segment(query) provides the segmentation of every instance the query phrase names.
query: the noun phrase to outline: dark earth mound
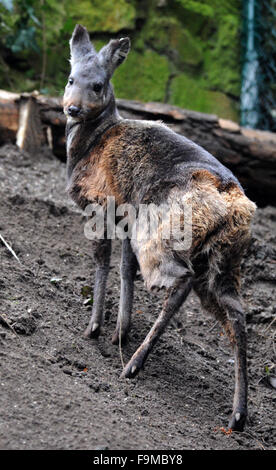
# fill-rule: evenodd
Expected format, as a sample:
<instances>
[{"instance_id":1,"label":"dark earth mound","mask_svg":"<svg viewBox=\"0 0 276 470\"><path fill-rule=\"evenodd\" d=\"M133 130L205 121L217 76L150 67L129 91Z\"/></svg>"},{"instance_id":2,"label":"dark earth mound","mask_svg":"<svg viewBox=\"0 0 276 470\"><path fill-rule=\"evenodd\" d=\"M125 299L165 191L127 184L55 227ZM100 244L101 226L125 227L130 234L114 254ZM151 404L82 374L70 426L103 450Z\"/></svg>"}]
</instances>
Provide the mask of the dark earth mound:
<instances>
[{"instance_id":1,"label":"dark earth mound","mask_svg":"<svg viewBox=\"0 0 276 470\"><path fill-rule=\"evenodd\" d=\"M83 286L93 286L94 267L90 241L84 237L84 218L67 198L66 191L65 166L44 149L36 159L12 146L0 147L0 233L13 248L21 265L0 240L1 271L0 286L0 384L0 449L163 449L276 449L276 427L275 414L276 390L272 387L276 358L275 352L276 240L276 207L258 209L254 227L252 245L243 263L243 296L247 312L249 371L249 418L245 433L225 434L221 428L226 428L231 409L234 380L232 351L219 325L201 312L197 298L191 295L171 324L150 356L143 372L132 381L119 378L122 367L119 351L110 341L115 326L118 307L120 244L115 241L106 301L104 333L98 341L85 339L82 334L88 322L91 306L85 302ZM128 360L148 331L160 309L163 297L147 293L140 278L136 283L133 323L130 340L123 350L124 363Z\"/></svg>"}]
</instances>

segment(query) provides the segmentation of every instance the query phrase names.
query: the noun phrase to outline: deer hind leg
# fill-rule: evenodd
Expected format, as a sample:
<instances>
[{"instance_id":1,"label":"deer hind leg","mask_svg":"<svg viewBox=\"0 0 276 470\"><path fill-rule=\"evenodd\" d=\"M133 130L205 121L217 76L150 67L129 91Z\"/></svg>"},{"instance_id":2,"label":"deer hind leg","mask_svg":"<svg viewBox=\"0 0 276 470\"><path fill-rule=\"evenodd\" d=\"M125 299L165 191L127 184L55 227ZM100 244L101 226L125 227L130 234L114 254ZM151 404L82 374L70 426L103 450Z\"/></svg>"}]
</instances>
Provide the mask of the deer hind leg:
<instances>
[{"instance_id":1,"label":"deer hind leg","mask_svg":"<svg viewBox=\"0 0 276 470\"><path fill-rule=\"evenodd\" d=\"M228 318L224 326L233 348L235 356L235 388L233 404L233 412L229 424L229 428L238 431L242 431L246 422L247 412L247 371L246 348L246 339L245 316L239 297L235 295L231 294L229 295L223 295L220 300L220 305L224 308L228 315Z\"/></svg>"},{"instance_id":2,"label":"deer hind leg","mask_svg":"<svg viewBox=\"0 0 276 470\"><path fill-rule=\"evenodd\" d=\"M235 387L232 414L229 423L229 428L236 431L242 431L246 422L247 412L247 374L246 345L246 336L245 315L240 301L238 283L239 285L239 268L233 269L229 268L228 274L222 274L218 275L211 290L206 286L207 282L204 289L204 283L200 282L195 283L195 290L198 295L205 310L215 316L216 319L220 321L229 339L234 352L235 360Z\"/></svg>"},{"instance_id":3,"label":"deer hind leg","mask_svg":"<svg viewBox=\"0 0 276 470\"><path fill-rule=\"evenodd\" d=\"M116 328L111 339L113 344L118 344L120 340L125 341L130 328L131 314L132 310L134 286L134 282L138 267L138 263L135 255L131 247L130 241L128 238L122 241L122 250L120 271L121 281L120 302Z\"/></svg>"},{"instance_id":4,"label":"deer hind leg","mask_svg":"<svg viewBox=\"0 0 276 470\"><path fill-rule=\"evenodd\" d=\"M167 289L166 297L160 314L148 334L143 342L134 354L122 372L121 377L132 378L137 375L140 370L143 366L150 352L160 336L164 331L172 316L178 311L190 292L192 287L192 278L189 277L185 279L178 279L173 286Z\"/></svg>"}]
</instances>

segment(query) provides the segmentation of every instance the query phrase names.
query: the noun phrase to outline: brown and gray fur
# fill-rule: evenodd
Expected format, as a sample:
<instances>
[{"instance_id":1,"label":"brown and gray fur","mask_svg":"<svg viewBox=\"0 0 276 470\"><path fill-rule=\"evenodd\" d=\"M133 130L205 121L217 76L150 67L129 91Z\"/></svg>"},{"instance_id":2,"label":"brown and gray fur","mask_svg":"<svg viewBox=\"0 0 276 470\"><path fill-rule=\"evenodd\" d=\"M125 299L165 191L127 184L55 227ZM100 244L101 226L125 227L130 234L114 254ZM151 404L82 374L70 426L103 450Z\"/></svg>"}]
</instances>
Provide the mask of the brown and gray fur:
<instances>
[{"instance_id":1,"label":"brown and gray fur","mask_svg":"<svg viewBox=\"0 0 276 470\"><path fill-rule=\"evenodd\" d=\"M121 293L117 326L112 339L115 344L126 338L129 331L135 275L139 267L147 288L164 287L166 292L162 311L145 339L123 370L123 377L134 377L142 367L151 349L165 329L170 319L183 303L192 289L199 297L204 310L220 321L228 336L235 355L235 388L233 410L229 425L233 430L242 430L246 421L247 409L246 337L245 318L240 299L240 267L241 259L250 241L250 227L256 206L248 199L235 176L209 153L191 141L175 133L162 123L122 119L118 113L110 80L114 71L125 59L130 49L129 38L111 41L97 54L84 27L77 25L70 40L71 54L71 72L64 96L64 111L68 118L66 127L67 149L68 191L75 202L83 209L91 202L98 202L105 205L107 196L115 196L116 204L129 203L138 209L139 204L164 204L168 209L181 206L181 202L189 200L192 205L192 243L189 249L175 251L173 243L158 236L141 243L142 236L135 240L125 239L122 244L121 275ZM111 250L111 240L105 239L93 242L97 267L94 288L94 299L92 315L85 334L89 337L97 337L103 324L104 300ZM158 225L157 232L163 228Z\"/></svg>"}]
</instances>

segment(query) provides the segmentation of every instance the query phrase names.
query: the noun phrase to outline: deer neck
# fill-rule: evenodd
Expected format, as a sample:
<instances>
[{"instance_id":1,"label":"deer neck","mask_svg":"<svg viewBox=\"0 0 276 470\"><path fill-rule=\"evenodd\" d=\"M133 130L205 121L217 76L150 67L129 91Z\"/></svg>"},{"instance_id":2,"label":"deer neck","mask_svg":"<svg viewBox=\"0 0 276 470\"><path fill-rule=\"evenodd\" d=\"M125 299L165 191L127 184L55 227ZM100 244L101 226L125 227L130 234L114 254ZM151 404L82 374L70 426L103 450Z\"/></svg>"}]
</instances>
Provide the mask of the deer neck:
<instances>
[{"instance_id":1,"label":"deer neck","mask_svg":"<svg viewBox=\"0 0 276 470\"><path fill-rule=\"evenodd\" d=\"M89 151L95 146L103 134L111 127L121 120L120 116L118 112L114 95L112 94L111 98L108 103L101 113L96 118L79 121L68 118L66 125L66 139L67 161L67 175L69 179L74 168L79 161L86 156Z\"/></svg>"}]
</instances>

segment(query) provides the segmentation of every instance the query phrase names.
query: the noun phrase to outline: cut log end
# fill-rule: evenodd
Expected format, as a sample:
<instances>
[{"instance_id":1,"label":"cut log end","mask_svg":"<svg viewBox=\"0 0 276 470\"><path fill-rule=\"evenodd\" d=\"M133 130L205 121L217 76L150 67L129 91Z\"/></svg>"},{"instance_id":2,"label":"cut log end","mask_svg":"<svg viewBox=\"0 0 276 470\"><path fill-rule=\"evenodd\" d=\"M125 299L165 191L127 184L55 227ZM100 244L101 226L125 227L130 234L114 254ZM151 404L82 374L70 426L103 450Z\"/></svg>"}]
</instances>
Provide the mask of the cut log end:
<instances>
[{"instance_id":1,"label":"cut log end","mask_svg":"<svg viewBox=\"0 0 276 470\"><path fill-rule=\"evenodd\" d=\"M40 148L42 144L43 138L42 125L37 102L35 97L31 96L29 97L22 97L19 102L19 115L18 128L16 140L16 143L19 148L27 151L32 154L36 153Z\"/></svg>"}]
</instances>

